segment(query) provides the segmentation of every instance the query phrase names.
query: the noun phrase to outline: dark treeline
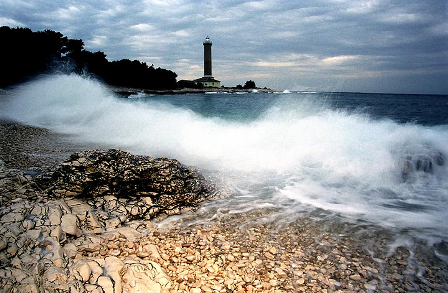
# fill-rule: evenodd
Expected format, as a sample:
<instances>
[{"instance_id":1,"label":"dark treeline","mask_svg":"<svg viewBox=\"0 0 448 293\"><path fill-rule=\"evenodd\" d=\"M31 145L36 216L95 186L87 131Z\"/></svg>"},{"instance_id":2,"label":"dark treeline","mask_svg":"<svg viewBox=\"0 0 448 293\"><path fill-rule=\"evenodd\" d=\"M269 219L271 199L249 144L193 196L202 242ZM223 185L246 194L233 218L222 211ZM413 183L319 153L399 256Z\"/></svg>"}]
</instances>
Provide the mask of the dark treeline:
<instances>
[{"instance_id":1,"label":"dark treeline","mask_svg":"<svg viewBox=\"0 0 448 293\"><path fill-rule=\"evenodd\" d=\"M172 89L176 87L177 74L172 71L151 66L136 60L132 61L127 59L109 62L103 52L91 52L84 49L83 40L69 39L58 32L49 30L34 32L27 28L12 28L4 26L0 28L0 88L24 81L40 73L50 72L64 68L77 73L88 72L94 75L111 85L149 89ZM69 66L61 66L61 64L69 64Z\"/></svg>"}]
</instances>

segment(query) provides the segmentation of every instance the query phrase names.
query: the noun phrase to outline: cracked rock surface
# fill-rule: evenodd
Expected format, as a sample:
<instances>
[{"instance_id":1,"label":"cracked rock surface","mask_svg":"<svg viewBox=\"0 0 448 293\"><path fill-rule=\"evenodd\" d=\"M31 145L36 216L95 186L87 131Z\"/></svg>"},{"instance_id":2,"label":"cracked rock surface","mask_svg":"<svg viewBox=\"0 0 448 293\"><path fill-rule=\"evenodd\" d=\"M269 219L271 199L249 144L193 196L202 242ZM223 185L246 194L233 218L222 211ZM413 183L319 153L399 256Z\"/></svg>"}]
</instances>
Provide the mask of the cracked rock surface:
<instances>
[{"instance_id":1,"label":"cracked rock surface","mask_svg":"<svg viewBox=\"0 0 448 293\"><path fill-rule=\"evenodd\" d=\"M184 166L174 160L137 156L118 150L96 150L76 153L50 173L37 170L30 172L8 169L0 161L0 192L1 196L0 221L0 286L2 292L114 292L168 292L171 286L170 279L156 262L150 258L158 255L158 248L148 243L140 241L142 235L139 231L151 231L153 227L150 221L141 222L137 221L178 213L182 210L194 207L213 194L214 190L196 170Z\"/></svg>"}]
</instances>

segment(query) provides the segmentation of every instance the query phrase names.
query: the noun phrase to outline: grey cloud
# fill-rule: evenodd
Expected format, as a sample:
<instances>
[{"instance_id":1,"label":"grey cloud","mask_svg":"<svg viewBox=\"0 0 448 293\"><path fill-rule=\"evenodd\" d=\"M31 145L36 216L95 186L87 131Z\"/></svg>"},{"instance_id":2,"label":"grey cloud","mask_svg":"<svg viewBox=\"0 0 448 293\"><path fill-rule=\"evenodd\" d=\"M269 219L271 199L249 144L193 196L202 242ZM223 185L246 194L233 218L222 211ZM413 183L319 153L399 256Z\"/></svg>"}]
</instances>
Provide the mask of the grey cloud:
<instances>
[{"instance_id":1,"label":"grey cloud","mask_svg":"<svg viewBox=\"0 0 448 293\"><path fill-rule=\"evenodd\" d=\"M422 86L433 85L421 91L448 92L448 86L442 83L435 87L433 81L423 81L438 75L448 77L447 61L448 17L447 1L433 0L422 1L362 0L314 0L292 1L269 0L261 1L223 0L194 1L178 0L101 1L81 0L54 1L42 0L31 1L7 0L0 2L0 25L19 24L35 30L50 29L59 31L71 38L82 38L88 50L105 52L109 59L137 59L176 71L182 79L202 76L202 40L208 34L213 42L214 74L227 85L245 82L244 78L258 78L263 86L275 86L322 89L344 84L344 91L348 85L358 92L357 83L363 88L379 87L377 91L394 91L394 80L401 83L409 76L409 87L414 89L415 76L422 75ZM389 79L382 90L378 79ZM395 88L402 91L406 87L401 84Z\"/></svg>"}]
</instances>

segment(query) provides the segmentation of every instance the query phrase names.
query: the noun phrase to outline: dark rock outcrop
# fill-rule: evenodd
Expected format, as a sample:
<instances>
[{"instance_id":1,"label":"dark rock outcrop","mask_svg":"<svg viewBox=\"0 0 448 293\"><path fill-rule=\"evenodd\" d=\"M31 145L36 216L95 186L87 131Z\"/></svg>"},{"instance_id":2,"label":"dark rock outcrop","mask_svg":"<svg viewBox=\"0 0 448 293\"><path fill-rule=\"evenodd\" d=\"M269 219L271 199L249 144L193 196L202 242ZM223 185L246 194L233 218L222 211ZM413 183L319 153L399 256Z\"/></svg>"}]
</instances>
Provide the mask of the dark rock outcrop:
<instances>
[{"instance_id":1,"label":"dark rock outcrop","mask_svg":"<svg viewBox=\"0 0 448 293\"><path fill-rule=\"evenodd\" d=\"M54 172L51 178L45 179L41 177L40 185L47 185L49 195L58 198L76 197L84 199L91 205L108 212L121 210L129 219L149 219L164 213L169 214L178 213L182 209L195 206L199 203L213 194L214 190L213 186L205 182L204 177L194 169L182 165L177 160L162 158L155 159L147 156L140 156L119 150L94 150L75 153Z\"/></svg>"},{"instance_id":2,"label":"dark rock outcrop","mask_svg":"<svg viewBox=\"0 0 448 293\"><path fill-rule=\"evenodd\" d=\"M439 151L433 150L427 154L413 155L408 155L404 158L403 162L403 166L401 172L402 178L405 182L410 179L414 176L416 172L420 172L428 174L433 174L436 167L440 167L445 166L446 162L445 156Z\"/></svg>"}]
</instances>

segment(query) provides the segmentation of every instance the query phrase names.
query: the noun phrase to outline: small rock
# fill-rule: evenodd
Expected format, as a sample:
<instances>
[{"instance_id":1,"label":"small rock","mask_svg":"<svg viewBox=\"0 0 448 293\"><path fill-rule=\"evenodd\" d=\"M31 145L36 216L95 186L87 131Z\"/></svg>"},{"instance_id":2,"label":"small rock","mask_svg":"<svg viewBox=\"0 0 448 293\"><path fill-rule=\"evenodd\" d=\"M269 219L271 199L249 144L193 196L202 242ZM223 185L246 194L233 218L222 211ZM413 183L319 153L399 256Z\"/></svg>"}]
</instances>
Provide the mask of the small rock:
<instances>
[{"instance_id":1,"label":"small rock","mask_svg":"<svg viewBox=\"0 0 448 293\"><path fill-rule=\"evenodd\" d=\"M78 227L78 220L76 215L72 214L65 214L61 219L61 230L70 235L76 236L78 237L81 233L80 229Z\"/></svg>"},{"instance_id":2,"label":"small rock","mask_svg":"<svg viewBox=\"0 0 448 293\"><path fill-rule=\"evenodd\" d=\"M87 261L88 264L91 269L91 272L90 283L94 284L97 283L98 278L103 274L103 270L99 263L96 261L94 260L91 260Z\"/></svg>"},{"instance_id":3,"label":"small rock","mask_svg":"<svg viewBox=\"0 0 448 293\"><path fill-rule=\"evenodd\" d=\"M112 280L109 277L105 276L100 276L97 281L97 285L98 285L103 289L104 293L115 293L113 284Z\"/></svg>"},{"instance_id":4,"label":"small rock","mask_svg":"<svg viewBox=\"0 0 448 293\"><path fill-rule=\"evenodd\" d=\"M68 258L74 258L76 256L77 252L77 248L75 244L71 243L68 243L63 246L64 252Z\"/></svg>"},{"instance_id":5,"label":"small rock","mask_svg":"<svg viewBox=\"0 0 448 293\"><path fill-rule=\"evenodd\" d=\"M274 247L272 247L267 251L273 255L277 254L278 253L278 249Z\"/></svg>"},{"instance_id":6,"label":"small rock","mask_svg":"<svg viewBox=\"0 0 448 293\"><path fill-rule=\"evenodd\" d=\"M62 268L52 266L50 267L49 267L47 271L45 271L44 275L44 279L47 281L55 283L55 282L60 283L66 283L68 278L66 274L64 272Z\"/></svg>"},{"instance_id":7,"label":"small rock","mask_svg":"<svg viewBox=\"0 0 448 293\"><path fill-rule=\"evenodd\" d=\"M0 238L0 251L4 250L7 246L7 244L6 240L2 238L1 240Z\"/></svg>"},{"instance_id":8,"label":"small rock","mask_svg":"<svg viewBox=\"0 0 448 293\"><path fill-rule=\"evenodd\" d=\"M23 270L19 269L11 269L12 275L16 282L20 283L23 280L28 277L27 275Z\"/></svg>"},{"instance_id":9,"label":"small rock","mask_svg":"<svg viewBox=\"0 0 448 293\"><path fill-rule=\"evenodd\" d=\"M52 225L57 225L61 224L61 219L62 213L60 209L56 207L51 207L49 210L48 218L49 218L51 226Z\"/></svg>"},{"instance_id":10,"label":"small rock","mask_svg":"<svg viewBox=\"0 0 448 293\"><path fill-rule=\"evenodd\" d=\"M102 289L97 285L89 284L85 284L85 289L90 293L102 293Z\"/></svg>"},{"instance_id":11,"label":"small rock","mask_svg":"<svg viewBox=\"0 0 448 293\"><path fill-rule=\"evenodd\" d=\"M115 257L107 257L106 259L105 257L104 271L104 275L106 275L110 277L113 281L115 285L115 293L121 292L122 290L122 281L121 277L119 273L122 269L124 265L122 261L119 259Z\"/></svg>"},{"instance_id":12,"label":"small rock","mask_svg":"<svg viewBox=\"0 0 448 293\"><path fill-rule=\"evenodd\" d=\"M209 287L205 285L203 285L202 287L201 285L201 290L205 292L213 292L213 290Z\"/></svg>"},{"instance_id":13,"label":"small rock","mask_svg":"<svg viewBox=\"0 0 448 293\"><path fill-rule=\"evenodd\" d=\"M86 261L82 260L76 260L75 263L74 268L73 268L79 275L81 279L81 281L86 282L90 279L90 276L92 271L89 265Z\"/></svg>"},{"instance_id":14,"label":"small rock","mask_svg":"<svg viewBox=\"0 0 448 293\"><path fill-rule=\"evenodd\" d=\"M7 253L11 255L11 256L15 256L18 250L18 248L16 244L14 243L9 243L7 249L6 248Z\"/></svg>"},{"instance_id":15,"label":"small rock","mask_svg":"<svg viewBox=\"0 0 448 293\"><path fill-rule=\"evenodd\" d=\"M359 281L363 278L358 274L354 274L350 276L350 279L355 281Z\"/></svg>"},{"instance_id":16,"label":"small rock","mask_svg":"<svg viewBox=\"0 0 448 293\"><path fill-rule=\"evenodd\" d=\"M139 251L136 255L141 258L145 258L150 256L151 255L147 252Z\"/></svg>"},{"instance_id":17,"label":"small rock","mask_svg":"<svg viewBox=\"0 0 448 293\"><path fill-rule=\"evenodd\" d=\"M265 252L267 253L264 253L264 256L269 259L274 259L274 255L269 252Z\"/></svg>"},{"instance_id":18,"label":"small rock","mask_svg":"<svg viewBox=\"0 0 448 293\"><path fill-rule=\"evenodd\" d=\"M20 213L16 212L12 212L3 216L0 221L3 223L19 222L24 220L25 216Z\"/></svg>"},{"instance_id":19,"label":"small rock","mask_svg":"<svg viewBox=\"0 0 448 293\"><path fill-rule=\"evenodd\" d=\"M61 242L61 241L63 238L63 232L60 225L57 225L51 230L50 235L56 239L56 241Z\"/></svg>"}]
</instances>

